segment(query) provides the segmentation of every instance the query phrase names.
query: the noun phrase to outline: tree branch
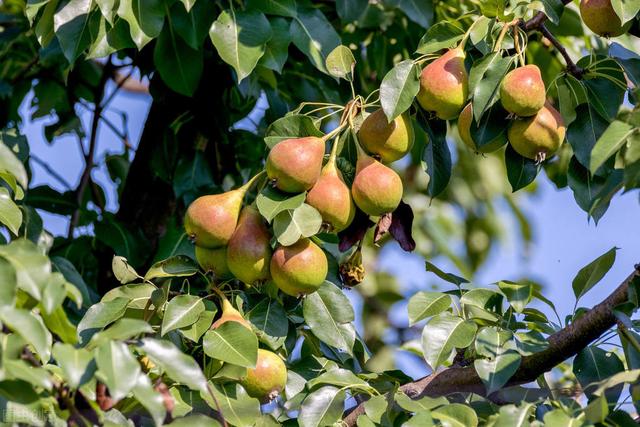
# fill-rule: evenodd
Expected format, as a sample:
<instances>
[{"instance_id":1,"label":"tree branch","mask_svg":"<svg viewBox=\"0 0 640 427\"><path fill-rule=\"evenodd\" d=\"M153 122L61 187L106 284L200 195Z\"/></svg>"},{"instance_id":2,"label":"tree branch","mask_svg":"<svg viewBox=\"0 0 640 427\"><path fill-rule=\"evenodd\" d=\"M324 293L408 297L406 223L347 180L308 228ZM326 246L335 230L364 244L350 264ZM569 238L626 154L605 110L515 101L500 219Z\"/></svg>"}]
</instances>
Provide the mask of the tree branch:
<instances>
[{"instance_id":1,"label":"tree branch","mask_svg":"<svg viewBox=\"0 0 640 427\"><path fill-rule=\"evenodd\" d=\"M640 263L632 274L625 279L623 283L601 302L566 327L548 337L549 347L545 350L523 358L520 367L504 387L515 386L533 381L541 375L550 370L567 359L574 356L617 323L613 311L614 307L628 301L628 292L631 284L640 284ZM435 397L462 392L471 392L485 396L486 390L474 367L454 367L433 373L421 379L401 386L400 390L410 397L416 399L425 396ZM349 410L343 421L349 427L355 426L358 416L364 413L364 404L360 404Z\"/></svg>"}]
</instances>

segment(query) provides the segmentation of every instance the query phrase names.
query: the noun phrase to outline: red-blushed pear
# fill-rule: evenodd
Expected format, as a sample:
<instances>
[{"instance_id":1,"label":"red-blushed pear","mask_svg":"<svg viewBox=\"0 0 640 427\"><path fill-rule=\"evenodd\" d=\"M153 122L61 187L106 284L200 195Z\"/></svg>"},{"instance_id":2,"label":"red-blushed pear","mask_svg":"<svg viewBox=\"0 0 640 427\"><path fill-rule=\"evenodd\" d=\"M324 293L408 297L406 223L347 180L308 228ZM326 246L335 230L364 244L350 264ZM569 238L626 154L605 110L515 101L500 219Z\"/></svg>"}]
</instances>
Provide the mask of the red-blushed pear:
<instances>
[{"instance_id":1,"label":"red-blushed pear","mask_svg":"<svg viewBox=\"0 0 640 427\"><path fill-rule=\"evenodd\" d=\"M271 236L260 213L253 206L247 206L241 212L237 227L228 244L226 255L226 259L229 269L237 279L249 285L263 282L269 278L269 264L272 253L270 242Z\"/></svg>"},{"instance_id":2,"label":"red-blushed pear","mask_svg":"<svg viewBox=\"0 0 640 427\"><path fill-rule=\"evenodd\" d=\"M381 161L385 163L390 163L400 159L406 155L412 148L414 141L414 132L412 123L408 113L402 114L389 123L383 109L378 109L367 117L363 122L358 132L360 142L365 150L370 154L379 156Z\"/></svg>"},{"instance_id":3,"label":"red-blushed pear","mask_svg":"<svg viewBox=\"0 0 640 427\"><path fill-rule=\"evenodd\" d=\"M222 313L221 317L212 324L210 329L215 329L227 322L231 321L239 323L244 326L251 331L251 326L249 322L243 317L239 311L235 309L228 299L224 298L221 303L222 307Z\"/></svg>"},{"instance_id":4,"label":"red-blushed pear","mask_svg":"<svg viewBox=\"0 0 640 427\"><path fill-rule=\"evenodd\" d=\"M473 110L472 103L468 103L462 111L459 116L457 125L458 129L458 133L461 139L464 143L466 145L475 152L480 153L489 153L494 151L506 144L506 132L502 132L489 142L479 147L474 140L472 134L471 129L474 124Z\"/></svg>"},{"instance_id":5,"label":"red-blushed pear","mask_svg":"<svg viewBox=\"0 0 640 427\"><path fill-rule=\"evenodd\" d=\"M541 162L552 155L557 151L564 140L566 131L565 125L561 115L551 104L547 103L535 116L522 119L514 120L508 130L508 138L511 145L517 153L524 157Z\"/></svg>"},{"instance_id":6,"label":"red-blushed pear","mask_svg":"<svg viewBox=\"0 0 640 427\"><path fill-rule=\"evenodd\" d=\"M266 166L267 175L277 188L288 193L299 193L310 189L319 178L325 153L325 143L321 138L313 137L287 139L279 142L272 148L267 157Z\"/></svg>"},{"instance_id":7,"label":"red-blushed pear","mask_svg":"<svg viewBox=\"0 0 640 427\"><path fill-rule=\"evenodd\" d=\"M401 200L403 193L403 187L401 179L395 171L368 155L358 145L358 157L356 165L356 171L352 186L352 196L356 204L362 211L371 216L379 216L394 211L398 206Z\"/></svg>"},{"instance_id":8,"label":"red-blushed pear","mask_svg":"<svg viewBox=\"0 0 640 427\"><path fill-rule=\"evenodd\" d=\"M546 100L546 89L539 68L535 65L530 64L510 71L503 79L500 88L500 98L503 108L511 113L521 117L527 117L535 115L544 105Z\"/></svg>"},{"instance_id":9,"label":"red-blushed pear","mask_svg":"<svg viewBox=\"0 0 640 427\"><path fill-rule=\"evenodd\" d=\"M597 34L604 37L616 37L622 35L630 28L632 21L623 26L621 21L611 4L611 0L581 0L580 5L580 13L583 21L587 27Z\"/></svg>"},{"instance_id":10,"label":"red-blushed pear","mask_svg":"<svg viewBox=\"0 0 640 427\"><path fill-rule=\"evenodd\" d=\"M231 273L228 266L227 259L227 248L225 247L213 249L205 248L196 245L195 250L195 256L198 263L204 271L213 273L215 278L219 280L231 278Z\"/></svg>"},{"instance_id":11,"label":"red-blushed pear","mask_svg":"<svg viewBox=\"0 0 640 427\"><path fill-rule=\"evenodd\" d=\"M213 249L225 246L235 230L245 194L251 186L263 173L259 173L240 188L219 194L201 196L192 202L187 209L184 220L185 231L191 241L200 247Z\"/></svg>"},{"instance_id":12,"label":"red-blushed pear","mask_svg":"<svg viewBox=\"0 0 640 427\"><path fill-rule=\"evenodd\" d=\"M258 399L263 403L267 403L275 398L284 390L287 379L287 369L285 364L281 358L275 353L262 349L258 349L257 363L255 368L249 368L245 377L241 378L241 384L250 396Z\"/></svg>"},{"instance_id":13,"label":"red-blushed pear","mask_svg":"<svg viewBox=\"0 0 640 427\"><path fill-rule=\"evenodd\" d=\"M315 292L322 284L325 280L328 272L328 262L325 254L322 249L309 239L304 238L289 246L281 246L277 247L273 254L270 265L271 275L274 282L279 289L285 294L297 297Z\"/></svg>"},{"instance_id":14,"label":"red-blushed pear","mask_svg":"<svg viewBox=\"0 0 640 427\"><path fill-rule=\"evenodd\" d=\"M416 98L423 109L433 112L441 119L448 120L456 118L467 102L468 92L468 75L465 65L465 51L459 47L450 50L440 57L426 66L422 71L420 78L420 88Z\"/></svg>"},{"instance_id":15,"label":"red-blushed pear","mask_svg":"<svg viewBox=\"0 0 640 427\"><path fill-rule=\"evenodd\" d=\"M350 225L355 215L355 206L352 199L350 190L343 180L342 174L338 169L336 164L337 156L337 149L338 143L334 141L330 157L327 163L323 168L319 179L307 195L306 202L317 210L321 214L324 224L328 226L329 231L336 232L342 231Z\"/></svg>"}]
</instances>

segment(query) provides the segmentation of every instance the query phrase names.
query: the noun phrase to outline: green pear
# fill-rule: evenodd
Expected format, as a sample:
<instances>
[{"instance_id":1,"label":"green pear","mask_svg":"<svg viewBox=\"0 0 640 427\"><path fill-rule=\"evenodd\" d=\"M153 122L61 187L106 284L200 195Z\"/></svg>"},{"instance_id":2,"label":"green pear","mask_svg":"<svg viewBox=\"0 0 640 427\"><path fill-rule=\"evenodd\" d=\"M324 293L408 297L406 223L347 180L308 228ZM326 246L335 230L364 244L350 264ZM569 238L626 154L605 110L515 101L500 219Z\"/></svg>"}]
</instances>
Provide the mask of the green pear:
<instances>
[{"instance_id":1,"label":"green pear","mask_svg":"<svg viewBox=\"0 0 640 427\"><path fill-rule=\"evenodd\" d=\"M310 189L319 178L325 153L325 144L322 139L315 137L305 137L288 139L279 142L272 148L267 157L266 166L267 175L277 188L288 193L299 193Z\"/></svg>"},{"instance_id":2,"label":"green pear","mask_svg":"<svg viewBox=\"0 0 640 427\"><path fill-rule=\"evenodd\" d=\"M355 203L362 211L371 216L379 216L394 211L398 206L401 200L403 193L403 187L401 179L395 171L381 163L365 153L358 146L358 157L356 165L356 171L351 190Z\"/></svg>"},{"instance_id":3,"label":"green pear","mask_svg":"<svg viewBox=\"0 0 640 427\"><path fill-rule=\"evenodd\" d=\"M241 212L237 227L228 244L227 251L227 262L229 269L237 279L249 285L265 281L269 278L269 263L272 253L270 244L271 236L260 213L253 206L247 206Z\"/></svg>"},{"instance_id":4,"label":"green pear","mask_svg":"<svg viewBox=\"0 0 640 427\"><path fill-rule=\"evenodd\" d=\"M263 403L267 403L278 396L284 390L287 380L287 369L285 364L281 358L275 353L262 349L258 349L257 363L255 368L249 368L245 377L241 378L241 384L244 388L249 396L259 399Z\"/></svg>"},{"instance_id":5,"label":"green pear","mask_svg":"<svg viewBox=\"0 0 640 427\"><path fill-rule=\"evenodd\" d=\"M212 272L217 280L222 280L227 279L232 277L227 262L227 248L225 247L213 249L205 248L196 245L195 250L195 254L196 260L202 269L206 272Z\"/></svg>"},{"instance_id":6,"label":"green pear","mask_svg":"<svg viewBox=\"0 0 640 427\"><path fill-rule=\"evenodd\" d=\"M288 295L295 296L299 296L315 292L322 284L325 280L328 272L328 262L325 254L320 247L307 238L303 238L291 246L281 246L277 247L273 254L270 264L270 268L273 281L280 290Z\"/></svg>"},{"instance_id":7,"label":"green pear","mask_svg":"<svg viewBox=\"0 0 640 427\"><path fill-rule=\"evenodd\" d=\"M504 109L511 113L521 117L528 117L534 115L544 106L546 99L546 89L539 68L535 65L530 64L510 71L503 79L500 88L500 99Z\"/></svg>"},{"instance_id":8,"label":"green pear","mask_svg":"<svg viewBox=\"0 0 640 427\"><path fill-rule=\"evenodd\" d=\"M363 122L358 132L358 136L361 144L368 153L379 156L381 161L385 163L391 163L405 156L412 148L414 141L414 131L410 116L406 113L399 116L389 123L383 109L378 109L367 117Z\"/></svg>"},{"instance_id":9,"label":"green pear","mask_svg":"<svg viewBox=\"0 0 640 427\"><path fill-rule=\"evenodd\" d=\"M429 64L423 69L420 78L420 87L417 97L418 102L424 110L434 112L440 119L449 120L456 118L467 102L468 92L468 76L465 64L466 55L463 49L459 47L450 50L442 56Z\"/></svg>"},{"instance_id":10,"label":"green pear","mask_svg":"<svg viewBox=\"0 0 640 427\"><path fill-rule=\"evenodd\" d=\"M508 138L510 143L515 151L522 156L540 162L551 156L557 151L564 140L566 131L564 122L559 112L548 103L534 116L513 121L508 131Z\"/></svg>"},{"instance_id":11,"label":"green pear","mask_svg":"<svg viewBox=\"0 0 640 427\"><path fill-rule=\"evenodd\" d=\"M604 37L616 37L622 35L630 28L632 21L623 26L621 21L611 4L611 0L581 0L580 5L580 13L583 21L587 27L597 34Z\"/></svg>"}]
</instances>

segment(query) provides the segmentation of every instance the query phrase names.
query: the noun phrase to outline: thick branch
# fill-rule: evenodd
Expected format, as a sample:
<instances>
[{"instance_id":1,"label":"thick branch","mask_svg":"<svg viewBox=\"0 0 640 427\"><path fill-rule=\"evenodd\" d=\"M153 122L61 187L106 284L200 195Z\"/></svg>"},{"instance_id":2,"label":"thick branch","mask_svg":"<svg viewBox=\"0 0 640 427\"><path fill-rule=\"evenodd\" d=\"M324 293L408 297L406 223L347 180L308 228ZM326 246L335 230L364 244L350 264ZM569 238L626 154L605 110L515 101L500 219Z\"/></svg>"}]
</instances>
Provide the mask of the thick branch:
<instances>
[{"instance_id":1,"label":"thick branch","mask_svg":"<svg viewBox=\"0 0 640 427\"><path fill-rule=\"evenodd\" d=\"M533 381L541 375L558 365L567 359L574 356L617 323L613 312L613 308L627 301L629 288L634 282L640 283L640 265L636 265L635 271L616 289L606 298L572 323L559 331L548 337L549 347L545 350L523 358L521 365L505 387L523 384ZM410 397L415 399L425 396L441 396L459 392L471 392L486 396L485 388L474 367L450 368L434 373L416 381L401 386L400 390ZM364 413L364 404L359 404L349 412L343 421L348 426L355 426L358 416Z\"/></svg>"}]
</instances>

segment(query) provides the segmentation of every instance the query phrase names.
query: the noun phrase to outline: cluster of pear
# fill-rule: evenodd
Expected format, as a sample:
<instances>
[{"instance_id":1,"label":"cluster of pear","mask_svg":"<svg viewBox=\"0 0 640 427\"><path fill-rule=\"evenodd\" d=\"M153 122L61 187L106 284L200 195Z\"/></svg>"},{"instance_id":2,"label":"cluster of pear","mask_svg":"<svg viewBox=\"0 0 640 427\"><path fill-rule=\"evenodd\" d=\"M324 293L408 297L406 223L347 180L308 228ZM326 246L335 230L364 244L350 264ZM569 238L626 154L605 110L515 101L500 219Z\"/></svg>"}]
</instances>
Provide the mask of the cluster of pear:
<instances>
[{"instance_id":1,"label":"cluster of pear","mask_svg":"<svg viewBox=\"0 0 640 427\"><path fill-rule=\"evenodd\" d=\"M581 0L580 5L580 10L581 18L588 28L598 35L605 37L617 37L628 31L632 23L630 20L627 24L623 25L620 19L616 13L611 3L611 0Z\"/></svg>"},{"instance_id":2,"label":"cluster of pear","mask_svg":"<svg viewBox=\"0 0 640 427\"><path fill-rule=\"evenodd\" d=\"M514 150L522 156L540 162L557 151L565 137L565 127L561 115L550 103L546 102L546 90L539 68L534 65L526 65L510 71L503 79L500 86L500 99L505 111L518 118L511 122L507 135ZM503 145L504 141L478 147L472 136L471 128L474 120L472 103L467 103L469 93L467 72L465 64L466 55L462 47L458 47L450 50L424 68L420 77L420 89L416 99L423 108L436 114L440 119L447 120L458 118L458 129L462 141L474 150L485 152L492 151Z\"/></svg>"}]
</instances>

